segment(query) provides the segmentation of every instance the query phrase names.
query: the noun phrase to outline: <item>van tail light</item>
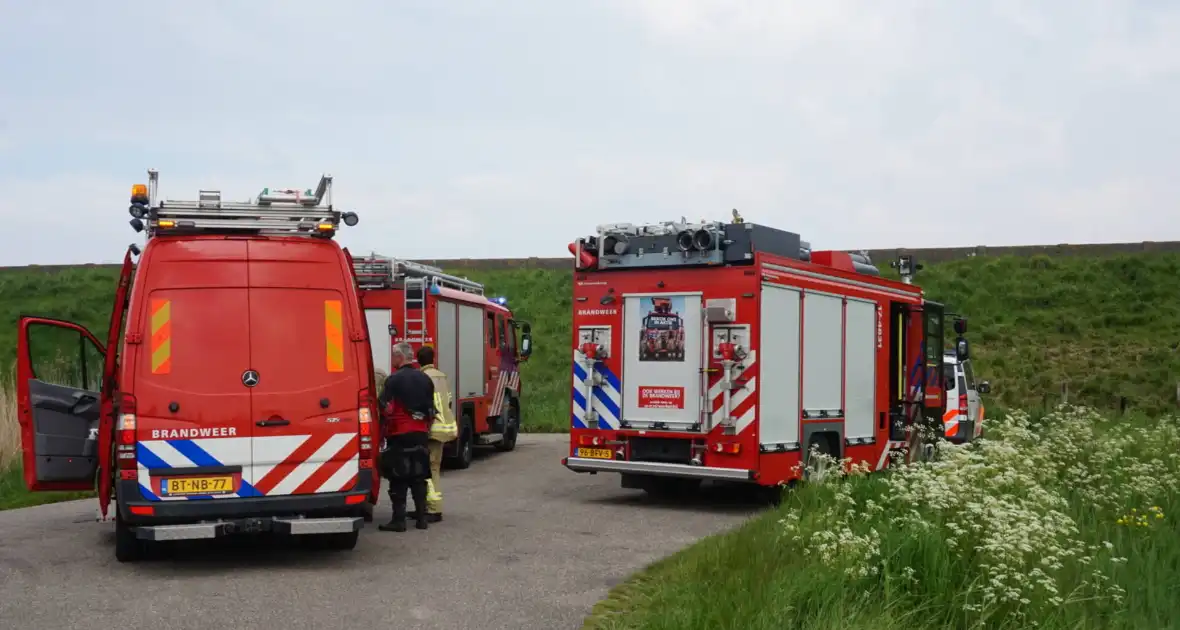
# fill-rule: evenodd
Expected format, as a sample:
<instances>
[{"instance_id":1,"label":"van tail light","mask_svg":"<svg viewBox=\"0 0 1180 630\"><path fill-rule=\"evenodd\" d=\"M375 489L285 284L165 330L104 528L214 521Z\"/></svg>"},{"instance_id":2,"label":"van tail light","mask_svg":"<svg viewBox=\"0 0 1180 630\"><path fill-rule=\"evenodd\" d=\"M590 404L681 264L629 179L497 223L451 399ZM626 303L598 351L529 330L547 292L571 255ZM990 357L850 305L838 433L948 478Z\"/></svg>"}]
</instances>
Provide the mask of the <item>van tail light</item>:
<instances>
[{"instance_id":1,"label":"van tail light","mask_svg":"<svg viewBox=\"0 0 1180 630\"><path fill-rule=\"evenodd\" d=\"M358 396L359 452L359 464L362 469L369 469L373 467L373 450L374 426L372 412L373 401L368 388L364 388L359 391Z\"/></svg>"},{"instance_id":2,"label":"van tail light","mask_svg":"<svg viewBox=\"0 0 1180 630\"><path fill-rule=\"evenodd\" d=\"M959 414L964 416L968 414L968 397L964 394L959 394Z\"/></svg>"},{"instance_id":3,"label":"van tail light","mask_svg":"<svg viewBox=\"0 0 1180 630\"><path fill-rule=\"evenodd\" d=\"M117 467L120 471L120 479L137 479L137 455L136 451L137 441L136 435L137 423L137 406L136 399L131 394L123 394L120 401L116 426L116 453Z\"/></svg>"}]
</instances>

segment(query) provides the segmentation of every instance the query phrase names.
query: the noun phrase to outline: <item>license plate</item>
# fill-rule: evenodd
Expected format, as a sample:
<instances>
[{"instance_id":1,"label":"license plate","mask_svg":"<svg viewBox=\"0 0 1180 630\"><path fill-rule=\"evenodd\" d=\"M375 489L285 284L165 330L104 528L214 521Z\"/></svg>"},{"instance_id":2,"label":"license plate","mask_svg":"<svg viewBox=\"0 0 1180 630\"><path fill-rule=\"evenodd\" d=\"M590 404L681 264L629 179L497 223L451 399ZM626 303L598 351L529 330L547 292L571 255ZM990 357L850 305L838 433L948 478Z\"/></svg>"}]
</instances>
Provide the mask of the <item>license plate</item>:
<instances>
[{"instance_id":1,"label":"license plate","mask_svg":"<svg viewBox=\"0 0 1180 630\"><path fill-rule=\"evenodd\" d=\"M215 477L200 477L166 478L161 481L161 494L167 496L202 495L214 495L229 494L234 491L232 476L217 476Z\"/></svg>"},{"instance_id":2,"label":"license plate","mask_svg":"<svg viewBox=\"0 0 1180 630\"><path fill-rule=\"evenodd\" d=\"M578 448L577 452L579 457L601 459L614 459L614 452L610 449Z\"/></svg>"}]
</instances>

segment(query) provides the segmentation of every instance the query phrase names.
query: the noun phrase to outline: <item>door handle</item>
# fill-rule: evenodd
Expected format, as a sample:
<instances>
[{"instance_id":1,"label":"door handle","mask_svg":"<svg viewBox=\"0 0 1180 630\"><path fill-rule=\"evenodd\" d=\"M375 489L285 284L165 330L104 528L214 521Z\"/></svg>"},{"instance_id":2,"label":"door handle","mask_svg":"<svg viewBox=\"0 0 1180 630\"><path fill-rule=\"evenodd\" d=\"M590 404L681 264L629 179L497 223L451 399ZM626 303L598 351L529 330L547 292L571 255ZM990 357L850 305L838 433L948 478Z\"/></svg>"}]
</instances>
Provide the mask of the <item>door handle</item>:
<instances>
[{"instance_id":1,"label":"door handle","mask_svg":"<svg viewBox=\"0 0 1180 630\"><path fill-rule=\"evenodd\" d=\"M285 419L279 418L272 418L272 419L257 421L256 425L260 427L277 426L285 426L290 424L290 421Z\"/></svg>"}]
</instances>

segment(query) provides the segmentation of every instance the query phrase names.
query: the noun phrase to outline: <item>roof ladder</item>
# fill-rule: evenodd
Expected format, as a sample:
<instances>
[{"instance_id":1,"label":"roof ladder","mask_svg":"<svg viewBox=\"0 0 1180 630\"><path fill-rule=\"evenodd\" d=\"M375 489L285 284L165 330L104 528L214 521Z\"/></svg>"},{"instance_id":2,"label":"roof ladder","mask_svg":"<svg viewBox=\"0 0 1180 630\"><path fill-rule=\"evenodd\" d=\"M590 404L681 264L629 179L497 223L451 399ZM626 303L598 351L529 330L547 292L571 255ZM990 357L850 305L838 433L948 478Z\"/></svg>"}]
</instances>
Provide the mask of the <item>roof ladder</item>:
<instances>
[{"instance_id":1,"label":"roof ladder","mask_svg":"<svg viewBox=\"0 0 1180 630\"><path fill-rule=\"evenodd\" d=\"M427 279L422 277L409 277L405 279L404 292L404 341L421 343L425 342L426 323L425 298L427 287Z\"/></svg>"}]
</instances>

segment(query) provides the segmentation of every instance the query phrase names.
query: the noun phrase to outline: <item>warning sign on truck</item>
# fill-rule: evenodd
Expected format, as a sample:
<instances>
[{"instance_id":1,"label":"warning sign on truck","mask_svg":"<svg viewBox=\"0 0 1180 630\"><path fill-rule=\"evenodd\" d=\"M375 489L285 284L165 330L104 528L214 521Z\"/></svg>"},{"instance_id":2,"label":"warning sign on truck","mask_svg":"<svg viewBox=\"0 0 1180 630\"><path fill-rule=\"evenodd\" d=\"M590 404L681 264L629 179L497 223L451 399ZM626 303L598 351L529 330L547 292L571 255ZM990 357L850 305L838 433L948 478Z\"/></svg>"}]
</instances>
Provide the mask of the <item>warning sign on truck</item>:
<instances>
[{"instance_id":1,"label":"warning sign on truck","mask_svg":"<svg viewBox=\"0 0 1180 630\"><path fill-rule=\"evenodd\" d=\"M638 391L638 407L643 408L670 409L684 409L684 387L672 387L662 386L658 387L648 386L639 386Z\"/></svg>"}]
</instances>

